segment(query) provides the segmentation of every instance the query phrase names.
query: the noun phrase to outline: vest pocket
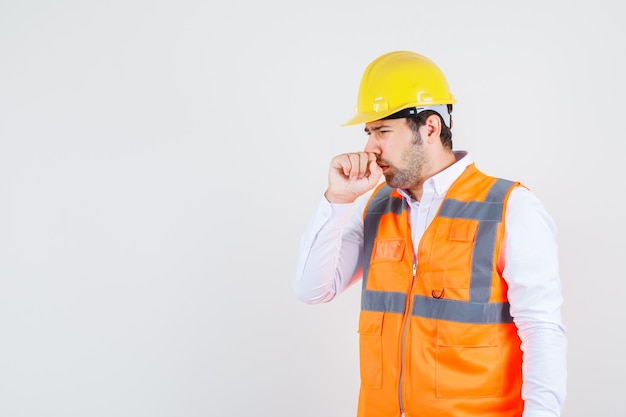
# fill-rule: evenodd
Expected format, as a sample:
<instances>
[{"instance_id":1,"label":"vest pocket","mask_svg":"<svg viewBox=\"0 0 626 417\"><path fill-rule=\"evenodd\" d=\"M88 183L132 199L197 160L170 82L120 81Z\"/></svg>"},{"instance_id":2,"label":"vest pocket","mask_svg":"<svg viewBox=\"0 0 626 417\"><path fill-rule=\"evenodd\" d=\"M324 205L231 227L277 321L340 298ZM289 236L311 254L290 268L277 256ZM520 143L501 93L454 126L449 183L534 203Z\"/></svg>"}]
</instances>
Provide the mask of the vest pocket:
<instances>
[{"instance_id":1,"label":"vest pocket","mask_svg":"<svg viewBox=\"0 0 626 417\"><path fill-rule=\"evenodd\" d=\"M380 312L365 311L361 311L359 322L360 369L362 386L366 388L382 388L382 329L384 313Z\"/></svg>"},{"instance_id":2,"label":"vest pocket","mask_svg":"<svg viewBox=\"0 0 626 417\"><path fill-rule=\"evenodd\" d=\"M501 352L497 342L497 328L492 325L466 324L462 323L440 322L438 329L436 356L436 397L472 397L499 396L503 394L503 386L504 378Z\"/></svg>"},{"instance_id":3,"label":"vest pocket","mask_svg":"<svg viewBox=\"0 0 626 417\"><path fill-rule=\"evenodd\" d=\"M403 256L406 244L404 238L377 239L375 241L371 258L371 263L379 261L391 261L400 262Z\"/></svg>"}]
</instances>

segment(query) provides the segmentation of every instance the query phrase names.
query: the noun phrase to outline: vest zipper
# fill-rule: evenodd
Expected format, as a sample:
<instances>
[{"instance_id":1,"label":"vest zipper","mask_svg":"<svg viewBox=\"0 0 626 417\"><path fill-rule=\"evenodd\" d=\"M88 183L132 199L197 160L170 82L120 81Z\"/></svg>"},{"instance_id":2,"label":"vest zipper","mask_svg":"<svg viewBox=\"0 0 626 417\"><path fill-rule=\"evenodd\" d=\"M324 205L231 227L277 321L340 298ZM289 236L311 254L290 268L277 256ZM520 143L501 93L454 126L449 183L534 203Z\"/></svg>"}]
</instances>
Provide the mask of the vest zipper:
<instances>
[{"instance_id":1,"label":"vest zipper","mask_svg":"<svg viewBox=\"0 0 626 417\"><path fill-rule=\"evenodd\" d=\"M410 308L412 304L412 289L414 285L416 278L416 273L417 265L414 261L412 271L412 278L408 293L407 294L407 299L405 304L405 308L403 320L403 327L401 339L400 344L401 348L400 357L400 375L398 389L399 401L401 414L404 415L404 411L402 391L403 382L404 364L405 339L408 323L410 316Z\"/></svg>"}]
</instances>

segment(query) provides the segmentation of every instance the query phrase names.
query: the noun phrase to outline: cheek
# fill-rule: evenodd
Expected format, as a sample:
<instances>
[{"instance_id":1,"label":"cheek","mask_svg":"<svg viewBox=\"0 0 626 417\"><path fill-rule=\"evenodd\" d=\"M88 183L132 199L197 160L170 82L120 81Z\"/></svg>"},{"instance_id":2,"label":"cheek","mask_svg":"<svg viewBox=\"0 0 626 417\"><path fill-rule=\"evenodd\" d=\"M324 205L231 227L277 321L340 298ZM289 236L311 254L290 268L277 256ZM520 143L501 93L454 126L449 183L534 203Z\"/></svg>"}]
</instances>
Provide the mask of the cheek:
<instances>
[{"instance_id":1,"label":"cheek","mask_svg":"<svg viewBox=\"0 0 626 417\"><path fill-rule=\"evenodd\" d=\"M402 157L402 165L405 167L411 166L412 167L416 167L422 164L423 158L423 154L421 148L418 147L418 145L413 145L412 147L408 148L403 152Z\"/></svg>"},{"instance_id":2,"label":"cheek","mask_svg":"<svg viewBox=\"0 0 626 417\"><path fill-rule=\"evenodd\" d=\"M383 155L387 155L385 157L397 164L402 163L413 158L411 155L415 152L414 145L409 144L405 143L390 142L383 150Z\"/></svg>"}]
</instances>

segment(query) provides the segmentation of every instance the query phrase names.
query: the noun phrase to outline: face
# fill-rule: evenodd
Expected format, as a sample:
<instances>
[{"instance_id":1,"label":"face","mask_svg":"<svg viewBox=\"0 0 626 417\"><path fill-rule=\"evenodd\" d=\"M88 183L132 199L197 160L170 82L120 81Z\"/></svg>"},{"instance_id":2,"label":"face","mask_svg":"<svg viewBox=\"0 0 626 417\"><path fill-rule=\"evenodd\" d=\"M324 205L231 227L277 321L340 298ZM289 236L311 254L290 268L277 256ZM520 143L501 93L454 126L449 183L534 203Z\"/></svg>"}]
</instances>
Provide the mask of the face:
<instances>
[{"instance_id":1,"label":"face","mask_svg":"<svg viewBox=\"0 0 626 417\"><path fill-rule=\"evenodd\" d=\"M383 172L388 185L397 188L409 189L423 182L422 173L427 162L421 136L412 131L405 118L399 119L382 120L366 123L365 131L368 135L368 141L364 151L377 154L377 161Z\"/></svg>"}]
</instances>

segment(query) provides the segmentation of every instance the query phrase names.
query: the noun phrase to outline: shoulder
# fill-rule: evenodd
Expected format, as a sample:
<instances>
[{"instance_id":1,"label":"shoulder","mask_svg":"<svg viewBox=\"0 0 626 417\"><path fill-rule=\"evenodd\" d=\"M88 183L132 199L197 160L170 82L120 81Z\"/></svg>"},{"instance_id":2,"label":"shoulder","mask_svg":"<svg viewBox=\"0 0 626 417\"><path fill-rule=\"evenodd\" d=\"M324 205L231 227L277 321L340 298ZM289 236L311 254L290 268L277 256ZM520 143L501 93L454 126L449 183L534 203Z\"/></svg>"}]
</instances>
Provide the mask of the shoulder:
<instances>
[{"instance_id":1,"label":"shoulder","mask_svg":"<svg viewBox=\"0 0 626 417\"><path fill-rule=\"evenodd\" d=\"M532 227L532 225L537 225L549 228L552 232L556 232L556 227L554 221L541 200L537 195L525 186L519 185L512 189L507 202L506 209L506 221L509 226L515 225L519 227Z\"/></svg>"}]
</instances>

